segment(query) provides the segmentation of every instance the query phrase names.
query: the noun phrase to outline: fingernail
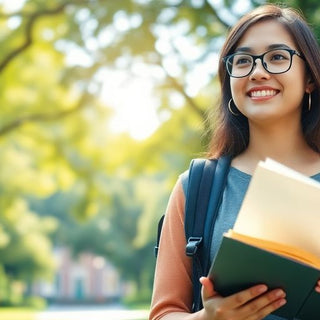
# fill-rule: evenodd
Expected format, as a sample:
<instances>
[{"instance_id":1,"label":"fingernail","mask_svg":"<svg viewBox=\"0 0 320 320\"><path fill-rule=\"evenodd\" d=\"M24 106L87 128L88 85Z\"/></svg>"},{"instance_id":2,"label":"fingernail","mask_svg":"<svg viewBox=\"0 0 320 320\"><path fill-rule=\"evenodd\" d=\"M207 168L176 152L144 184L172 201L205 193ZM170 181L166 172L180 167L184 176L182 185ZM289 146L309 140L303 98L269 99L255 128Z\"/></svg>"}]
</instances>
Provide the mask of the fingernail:
<instances>
[{"instance_id":1,"label":"fingernail","mask_svg":"<svg viewBox=\"0 0 320 320\"><path fill-rule=\"evenodd\" d=\"M256 288L256 292L259 294L267 291L268 290L267 286L263 285L261 285Z\"/></svg>"},{"instance_id":2,"label":"fingernail","mask_svg":"<svg viewBox=\"0 0 320 320\"><path fill-rule=\"evenodd\" d=\"M282 290L278 290L275 292L275 296L278 297L284 297L285 296L285 292Z\"/></svg>"},{"instance_id":3,"label":"fingernail","mask_svg":"<svg viewBox=\"0 0 320 320\"><path fill-rule=\"evenodd\" d=\"M287 301L284 299L282 299L278 301L278 305L279 307L284 305L284 303L285 305Z\"/></svg>"}]
</instances>

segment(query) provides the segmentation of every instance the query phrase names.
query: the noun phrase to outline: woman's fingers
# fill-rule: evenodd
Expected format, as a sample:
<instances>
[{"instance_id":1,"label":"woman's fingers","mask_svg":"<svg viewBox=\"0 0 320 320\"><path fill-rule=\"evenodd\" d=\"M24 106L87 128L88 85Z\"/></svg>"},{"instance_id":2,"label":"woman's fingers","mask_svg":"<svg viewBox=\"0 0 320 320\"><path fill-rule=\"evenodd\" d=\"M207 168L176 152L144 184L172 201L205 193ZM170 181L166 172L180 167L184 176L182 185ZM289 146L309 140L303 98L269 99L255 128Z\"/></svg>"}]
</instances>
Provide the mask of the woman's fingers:
<instances>
[{"instance_id":1,"label":"woman's fingers","mask_svg":"<svg viewBox=\"0 0 320 320\"><path fill-rule=\"evenodd\" d=\"M239 319L251 319L251 317L254 319L262 319L266 316L282 306L286 303L285 296L285 292L281 289L276 289L269 291L268 290L267 286L262 284L263 285L258 285L237 293L229 296L220 300L220 304L218 309L216 309L217 312L226 314L233 310L239 317Z\"/></svg>"},{"instance_id":2,"label":"woman's fingers","mask_svg":"<svg viewBox=\"0 0 320 320\"><path fill-rule=\"evenodd\" d=\"M240 308L242 314L247 315L253 314L259 318L263 318L274 311L282 306L286 303L285 296L286 296L284 291L280 289L276 289L265 293L248 302Z\"/></svg>"},{"instance_id":3,"label":"woman's fingers","mask_svg":"<svg viewBox=\"0 0 320 320\"><path fill-rule=\"evenodd\" d=\"M267 292L268 288L266 285L262 284L261 285L257 285L250 288L234 294L229 296L225 299L225 306L235 308L237 308L245 304L259 296L264 293Z\"/></svg>"},{"instance_id":4,"label":"woman's fingers","mask_svg":"<svg viewBox=\"0 0 320 320\"><path fill-rule=\"evenodd\" d=\"M202 296L204 307L204 312L211 317L216 317L217 319L229 317L237 316L237 319L262 319L286 303L284 290L276 289L268 291L268 287L264 284L260 284L226 297L222 297L215 291L213 282L208 277L201 277L200 282L202 285Z\"/></svg>"},{"instance_id":5,"label":"woman's fingers","mask_svg":"<svg viewBox=\"0 0 320 320\"><path fill-rule=\"evenodd\" d=\"M212 281L207 277L201 277L200 280L199 280L202 285L202 295L203 301L208 300L206 299L212 298L215 294L216 296L216 291L215 293L214 288Z\"/></svg>"}]
</instances>

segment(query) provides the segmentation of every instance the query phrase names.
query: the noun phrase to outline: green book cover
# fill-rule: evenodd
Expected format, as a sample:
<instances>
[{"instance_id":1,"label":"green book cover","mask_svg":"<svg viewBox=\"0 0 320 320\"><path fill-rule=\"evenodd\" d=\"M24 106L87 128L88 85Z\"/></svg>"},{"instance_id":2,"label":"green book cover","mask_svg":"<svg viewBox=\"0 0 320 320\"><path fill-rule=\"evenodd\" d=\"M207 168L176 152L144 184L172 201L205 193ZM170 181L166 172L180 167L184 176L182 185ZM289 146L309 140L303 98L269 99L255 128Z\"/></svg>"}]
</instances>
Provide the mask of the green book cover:
<instances>
[{"instance_id":1,"label":"green book cover","mask_svg":"<svg viewBox=\"0 0 320 320\"><path fill-rule=\"evenodd\" d=\"M298 318L302 320L320 320L320 294L316 293L314 289L317 281L320 277L320 270L310 266L282 256L256 247L228 237L224 236L219 250L213 262L209 272L209 276L212 280L216 291L224 297L248 288L254 285L263 283L267 285L269 289L282 288L286 293L286 304L273 313L288 319Z\"/></svg>"}]
</instances>

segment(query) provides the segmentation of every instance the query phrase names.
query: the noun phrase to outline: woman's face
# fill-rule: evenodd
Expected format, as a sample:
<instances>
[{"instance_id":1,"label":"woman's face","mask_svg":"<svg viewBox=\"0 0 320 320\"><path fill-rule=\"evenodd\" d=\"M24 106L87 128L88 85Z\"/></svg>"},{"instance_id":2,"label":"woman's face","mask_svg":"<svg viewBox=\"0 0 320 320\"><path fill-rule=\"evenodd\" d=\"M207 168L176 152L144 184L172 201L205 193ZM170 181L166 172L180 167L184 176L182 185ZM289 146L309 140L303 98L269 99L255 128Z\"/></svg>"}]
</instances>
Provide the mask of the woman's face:
<instances>
[{"instance_id":1,"label":"woman's face","mask_svg":"<svg viewBox=\"0 0 320 320\"><path fill-rule=\"evenodd\" d=\"M301 113L302 100L305 93L311 91L311 85L307 78L305 64L304 60L295 54L292 57L292 63L291 67L287 72L280 74L272 74L265 70L260 59L256 59L255 66L250 74L242 78L236 78L230 77L230 83L233 100L238 109L249 119L249 122L259 122L264 124L273 123L280 119L300 121ZM274 20L268 20L259 22L249 28L239 42L236 51L256 55L260 55L272 48L287 48L295 50L299 52L289 32L278 22ZM271 61L282 59L282 56L276 55ZM239 60L240 68L245 61Z\"/></svg>"}]
</instances>

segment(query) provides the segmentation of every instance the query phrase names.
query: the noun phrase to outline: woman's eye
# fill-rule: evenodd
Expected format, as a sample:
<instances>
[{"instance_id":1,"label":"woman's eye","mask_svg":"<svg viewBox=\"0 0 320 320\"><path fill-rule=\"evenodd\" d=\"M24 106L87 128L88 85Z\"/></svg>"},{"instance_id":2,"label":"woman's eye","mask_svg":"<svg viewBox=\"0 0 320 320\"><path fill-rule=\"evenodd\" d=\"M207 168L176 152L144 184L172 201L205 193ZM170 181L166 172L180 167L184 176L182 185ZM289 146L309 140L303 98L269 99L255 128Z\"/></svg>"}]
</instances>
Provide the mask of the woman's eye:
<instances>
[{"instance_id":1,"label":"woman's eye","mask_svg":"<svg viewBox=\"0 0 320 320\"><path fill-rule=\"evenodd\" d=\"M251 60L250 57L237 57L235 60L235 64L238 65L240 65L251 64Z\"/></svg>"},{"instance_id":2,"label":"woman's eye","mask_svg":"<svg viewBox=\"0 0 320 320\"><path fill-rule=\"evenodd\" d=\"M275 54L274 56L273 54L272 60L283 60L288 58L281 54Z\"/></svg>"},{"instance_id":3,"label":"woman's eye","mask_svg":"<svg viewBox=\"0 0 320 320\"><path fill-rule=\"evenodd\" d=\"M288 60L290 59L290 55L285 51L283 50L279 50L281 51L271 52L270 51L269 61L273 61Z\"/></svg>"}]
</instances>

